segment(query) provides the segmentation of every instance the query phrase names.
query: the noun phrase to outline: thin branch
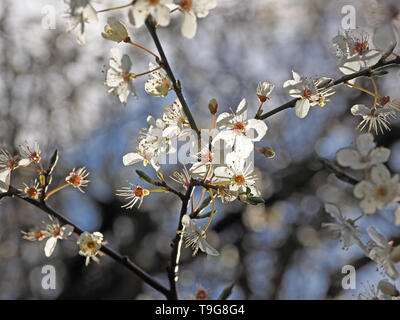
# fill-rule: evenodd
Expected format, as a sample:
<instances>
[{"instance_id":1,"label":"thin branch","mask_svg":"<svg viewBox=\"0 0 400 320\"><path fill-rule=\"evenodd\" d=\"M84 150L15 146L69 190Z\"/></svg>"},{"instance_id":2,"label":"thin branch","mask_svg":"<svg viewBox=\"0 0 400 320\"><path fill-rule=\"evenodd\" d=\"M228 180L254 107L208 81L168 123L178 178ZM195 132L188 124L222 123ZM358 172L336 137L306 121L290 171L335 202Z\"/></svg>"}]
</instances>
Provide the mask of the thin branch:
<instances>
[{"instance_id":1,"label":"thin branch","mask_svg":"<svg viewBox=\"0 0 400 320\"><path fill-rule=\"evenodd\" d=\"M177 229L177 233L175 237L172 242L171 261L171 265L167 268L170 285L170 291L168 299L174 300L178 300L178 296L176 287L177 277L177 271L178 263L177 258L179 250L181 237L178 233L179 230L182 230L183 225L182 224L182 218L187 212L187 208L194 186L193 180L192 180L182 201L182 205Z\"/></svg>"},{"instance_id":2,"label":"thin branch","mask_svg":"<svg viewBox=\"0 0 400 320\"><path fill-rule=\"evenodd\" d=\"M102 246L101 251L119 263L123 265L134 273L139 277L145 282L156 290L163 294L167 297L170 295L170 291L151 276L130 260L127 256L123 256L107 246ZM57 218L60 221L65 224L69 224L74 227L74 231L75 231L79 234L85 232L77 226L68 219L59 213L48 207L46 203L42 202L22 196L20 192L14 187L10 186L8 192L0 194L0 199L6 196L11 197L16 197L21 199L35 206L50 215Z\"/></svg>"},{"instance_id":3,"label":"thin branch","mask_svg":"<svg viewBox=\"0 0 400 320\"><path fill-rule=\"evenodd\" d=\"M151 15L146 20L145 24L156 46L162 61L159 61L159 64L163 67L173 84L174 90L182 106L184 112L187 118L192 129L200 136L200 131L197 126L190 110L184 97L182 92L182 88L180 83L175 77L169 64L161 44L156 32L156 28L153 21Z\"/></svg>"},{"instance_id":4,"label":"thin branch","mask_svg":"<svg viewBox=\"0 0 400 320\"><path fill-rule=\"evenodd\" d=\"M335 174L335 175L338 179L351 184L354 185L356 185L359 181L352 177L346 174L342 171L335 165L329 161L325 159L319 158L321 159L318 159L322 164L324 167L330 171Z\"/></svg>"},{"instance_id":5,"label":"thin branch","mask_svg":"<svg viewBox=\"0 0 400 320\"><path fill-rule=\"evenodd\" d=\"M349 81L362 76L369 77L373 74L373 71L390 67L397 65L400 65L400 56L389 61L385 61L381 59L378 63L371 67L352 74L343 76L340 78L334 81L330 87L332 87L343 84ZM254 117L257 119L263 120L269 117L286 109L295 107L296 102L301 98L295 98L276 108L268 112L261 115Z\"/></svg>"}]
</instances>

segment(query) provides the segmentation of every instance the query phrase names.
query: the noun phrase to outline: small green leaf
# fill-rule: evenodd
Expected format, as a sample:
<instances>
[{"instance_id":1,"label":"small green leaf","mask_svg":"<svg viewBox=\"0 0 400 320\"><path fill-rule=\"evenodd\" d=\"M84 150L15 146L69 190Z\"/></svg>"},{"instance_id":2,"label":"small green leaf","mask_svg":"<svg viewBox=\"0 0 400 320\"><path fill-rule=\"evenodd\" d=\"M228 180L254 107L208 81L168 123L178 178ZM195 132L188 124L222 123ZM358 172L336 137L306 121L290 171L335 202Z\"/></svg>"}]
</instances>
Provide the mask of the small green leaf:
<instances>
[{"instance_id":1,"label":"small green leaf","mask_svg":"<svg viewBox=\"0 0 400 320\"><path fill-rule=\"evenodd\" d=\"M193 219L202 219L210 217L210 216L212 212L212 211L213 210L209 211L200 215L198 215ZM214 214L215 214L218 212L214 210Z\"/></svg>"},{"instance_id":2,"label":"small green leaf","mask_svg":"<svg viewBox=\"0 0 400 320\"><path fill-rule=\"evenodd\" d=\"M156 182L152 179L146 174L142 171L138 170L136 170L136 172L139 176L140 179L145 181L149 183L154 185L155 183Z\"/></svg>"},{"instance_id":3,"label":"small green leaf","mask_svg":"<svg viewBox=\"0 0 400 320\"><path fill-rule=\"evenodd\" d=\"M48 174L51 174L57 164L59 157L58 150L56 149L53 154L50 160L50 162L48 170Z\"/></svg>"},{"instance_id":4,"label":"small green leaf","mask_svg":"<svg viewBox=\"0 0 400 320\"><path fill-rule=\"evenodd\" d=\"M159 171L157 173L157 177L158 177L160 181L164 182L164 178L162 173Z\"/></svg>"},{"instance_id":5,"label":"small green leaf","mask_svg":"<svg viewBox=\"0 0 400 320\"><path fill-rule=\"evenodd\" d=\"M257 205L263 203L265 203L265 200L263 198L259 197L247 197L246 202L252 205Z\"/></svg>"},{"instance_id":6,"label":"small green leaf","mask_svg":"<svg viewBox=\"0 0 400 320\"><path fill-rule=\"evenodd\" d=\"M39 179L41 185L44 186L46 181L46 178L44 174L40 174Z\"/></svg>"},{"instance_id":7,"label":"small green leaf","mask_svg":"<svg viewBox=\"0 0 400 320\"><path fill-rule=\"evenodd\" d=\"M205 208L207 208L209 206L212 200L211 196L207 196L203 201L200 206L197 210L200 214Z\"/></svg>"},{"instance_id":8,"label":"small green leaf","mask_svg":"<svg viewBox=\"0 0 400 320\"><path fill-rule=\"evenodd\" d=\"M233 290L233 288L235 284L236 283L232 283L232 284L224 289L223 289L221 293L217 299L218 300L226 300L231 294Z\"/></svg>"}]
</instances>

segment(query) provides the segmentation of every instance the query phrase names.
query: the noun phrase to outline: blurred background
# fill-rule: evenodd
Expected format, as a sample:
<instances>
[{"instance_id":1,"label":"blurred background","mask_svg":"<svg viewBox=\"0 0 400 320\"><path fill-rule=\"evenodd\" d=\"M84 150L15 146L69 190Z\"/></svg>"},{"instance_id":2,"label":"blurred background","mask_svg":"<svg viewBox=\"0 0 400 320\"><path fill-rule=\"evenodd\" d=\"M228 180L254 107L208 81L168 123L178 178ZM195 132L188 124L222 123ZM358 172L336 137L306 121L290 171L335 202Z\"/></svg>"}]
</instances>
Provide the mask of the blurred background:
<instances>
[{"instance_id":1,"label":"blurred background","mask_svg":"<svg viewBox=\"0 0 400 320\"><path fill-rule=\"evenodd\" d=\"M148 113L157 118L176 99L173 91L165 98L149 97L144 90L145 76L134 81L139 99L130 98L125 108L115 96L107 95L103 83L108 66L110 48L118 46L131 57L134 73L146 72L151 57L131 46L104 40L100 35L108 15L120 17L128 24L127 9L99 15L99 24L87 24L87 45L77 45L75 31L67 34L64 14L68 7L61 1L52 1L57 17L55 29L43 29L41 22L50 1L3 0L0 4L0 146L14 153L24 141L40 143L46 164L55 148L59 150L60 158L52 185L61 184L72 168L86 166L90 172L90 182L85 194L67 188L50 199L49 205L66 216L83 229L102 232L111 247L126 255L161 282L168 285L165 269L169 262L171 241L175 235L180 203L171 195L159 194L146 198L140 209L129 211L119 208L123 204L114 191L130 183L141 183L133 169L143 169L140 165L124 167L121 159L124 154L134 150L140 129L145 126ZM237 202L219 207L208 233L208 241L222 253L219 257L208 257L201 253L193 259L189 249L183 250L178 289L181 299L193 299L200 288L206 289L214 300L224 288L235 282L232 299L352 299L386 276L356 246L344 251L341 245L320 223L332 220L322 207L325 202L335 202L347 217L354 218L361 213L357 202L352 196L352 186L339 181L317 162L319 157L333 160L338 149L352 144L358 133L353 129L361 119L351 116L349 109L356 103L372 104L370 97L357 90L341 87L324 108L314 107L305 119L299 119L291 109L267 118L268 132L260 146L273 146L277 156L269 160L256 153L256 166L262 180L265 205L247 206ZM274 0L219 0L219 5L206 19L198 19L198 32L193 40L184 39L179 31L183 16L176 11L169 27L159 29L159 36L175 75L182 81L184 94L200 127L207 128L213 124L207 106L211 98L218 99L220 112L235 108L244 96L248 100L250 116L258 110L256 87L259 80L267 80L276 86L271 99L263 106L266 112L291 99L282 88L282 82L292 78L291 70L310 77L322 76L339 77L331 40L341 27L342 6L349 3L356 8L357 26L370 30L371 22L366 11L368 1ZM75 244L61 240L51 258L43 255L44 242L29 242L21 238L20 230L30 230L48 218L44 213L20 200L6 198L0 203L0 299L164 299L161 295L107 256L102 257L99 265L92 263L86 268ZM399 244L400 230L394 225L393 206L373 216L362 219L359 224L365 243L368 239L365 230L370 224ZM400 125L394 121L391 131L377 137L378 144L392 149L389 165L392 172L400 172ZM393 68L388 76L377 80L380 94L399 98L399 72ZM342 265L353 264L357 270L357 289L341 290ZM56 290L45 290L41 288L42 266L55 265L57 277ZM145 27L136 29L129 25L133 40L152 50L156 50ZM23 173L13 176L12 185L19 188L34 177ZM98 10L128 2L104 0L93 5ZM180 167L169 166L163 170L165 177ZM383 6L398 3L394 1L379 1ZM370 84L364 80L359 83L369 88ZM148 174L154 175L152 168L145 168Z\"/></svg>"}]
</instances>

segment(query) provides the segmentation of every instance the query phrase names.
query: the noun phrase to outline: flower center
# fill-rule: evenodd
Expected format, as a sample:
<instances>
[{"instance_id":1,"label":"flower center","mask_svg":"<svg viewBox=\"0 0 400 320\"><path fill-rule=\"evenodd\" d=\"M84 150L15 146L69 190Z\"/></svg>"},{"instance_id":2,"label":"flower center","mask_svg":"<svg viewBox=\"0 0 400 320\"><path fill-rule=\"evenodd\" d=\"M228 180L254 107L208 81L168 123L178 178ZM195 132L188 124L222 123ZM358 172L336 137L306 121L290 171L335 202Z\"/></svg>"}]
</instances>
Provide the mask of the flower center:
<instances>
[{"instance_id":1,"label":"flower center","mask_svg":"<svg viewBox=\"0 0 400 320\"><path fill-rule=\"evenodd\" d=\"M143 188L138 186L138 187L135 188L134 191L135 196L141 198L143 195Z\"/></svg>"},{"instance_id":2,"label":"flower center","mask_svg":"<svg viewBox=\"0 0 400 320\"><path fill-rule=\"evenodd\" d=\"M304 91L304 96L305 98L309 98L311 96L312 92L309 88L305 88Z\"/></svg>"},{"instance_id":3,"label":"flower center","mask_svg":"<svg viewBox=\"0 0 400 320\"><path fill-rule=\"evenodd\" d=\"M183 10L188 11L190 10L192 5L192 1L190 0L181 0L181 1L180 5Z\"/></svg>"},{"instance_id":4,"label":"flower center","mask_svg":"<svg viewBox=\"0 0 400 320\"><path fill-rule=\"evenodd\" d=\"M73 174L69 177L68 182L74 185L79 185L81 182L81 178L80 176L76 174Z\"/></svg>"},{"instance_id":5,"label":"flower center","mask_svg":"<svg viewBox=\"0 0 400 320\"><path fill-rule=\"evenodd\" d=\"M93 250L95 247L95 243L93 241L89 241L86 246L87 246L87 247L90 251L94 251Z\"/></svg>"},{"instance_id":6,"label":"flower center","mask_svg":"<svg viewBox=\"0 0 400 320\"><path fill-rule=\"evenodd\" d=\"M155 5L159 3L159 0L148 0L149 4L151 5Z\"/></svg>"},{"instance_id":7,"label":"flower center","mask_svg":"<svg viewBox=\"0 0 400 320\"><path fill-rule=\"evenodd\" d=\"M207 299L208 295L208 292L206 290L202 289L198 290L198 291L196 295L196 299L199 300L203 300Z\"/></svg>"},{"instance_id":8,"label":"flower center","mask_svg":"<svg viewBox=\"0 0 400 320\"><path fill-rule=\"evenodd\" d=\"M369 48L368 41L366 40L362 41L355 41L354 50L354 52L359 54L361 55L365 53L368 49Z\"/></svg>"},{"instance_id":9,"label":"flower center","mask_svg":"<svg viewBox=\"0 0 400 320\"><path fill-rule=\"evenodd\" d=\"M235 180L236 183L241 184L245 182L245 179L243 175L236 175L234 180Z\"/></svg>"},{"instance_id":10,"label":"flower center","mask_svg":"<svg viewBox=\"0 0 400 320\"><path fill-rule=\"evenodd\" d=\"M366 163L370 161L370 159L369 155L362 155L359 160L360 160L361 163Z\"/></svg>"},{"instance_id":11,"label":"flower center","mask_svg":"<svg viewBox=\"0 0 400 320\"><path fill-rule=\"evenodd\" d=\"M239 122L234 124L234 129L235 131L239 131L244 132L245 130L245 125L243 123Z\"/></svg>"},{"instance_id":12,"label":"flower center","mask_svg":"<svg viewBox=\"0 0 400 320\"><path fill-rule=\"evenodd\" d=\"M385 186L381 186L377 191L377 196L381 198L385 198L387 196L388 192L387 188Z\"/></svg>"},{"instance_id":13,"label":"flower center","mask_svg":"<svg viewBox=\"0 0 400 320\"><path fill-rule=\"evenodd\" d=\"M130 77L130 73L126 71L125 72L124 70L123 77L124 82L128 83L131 79Z\"/></svg>"},{"instance_id":14,"label":"flower center","mask_svg":"<svg viewBox=\"0 0 400 320\"><path fill-rule=\"evenodd\" d=\"M28 196L28 197L33 198L37 197L38 193L38 190L34 187L30 187L29 189L28 187L26 191L25 191Z\"/></svg>"},{"instance_id":15,"label":"flower center","mask_svg":"<svg viewBox=\"0 0 400 320\"><path fill-rule=\"evenodd\" d=\"M39 162L41 158L41 157L37 152L33 152L30 156L30 161L33 162Z\"/></svg>"},{"instance_id":16,"label":"flower center","mask_svg":"<svg viewBox=\"0 0 400 320\"><path fill-rule=\"evenodd\" d=\"M15 159L9 159L7 162L7 167L9 170L13 170L17 165Z\"/></svg>"}]
</instances>

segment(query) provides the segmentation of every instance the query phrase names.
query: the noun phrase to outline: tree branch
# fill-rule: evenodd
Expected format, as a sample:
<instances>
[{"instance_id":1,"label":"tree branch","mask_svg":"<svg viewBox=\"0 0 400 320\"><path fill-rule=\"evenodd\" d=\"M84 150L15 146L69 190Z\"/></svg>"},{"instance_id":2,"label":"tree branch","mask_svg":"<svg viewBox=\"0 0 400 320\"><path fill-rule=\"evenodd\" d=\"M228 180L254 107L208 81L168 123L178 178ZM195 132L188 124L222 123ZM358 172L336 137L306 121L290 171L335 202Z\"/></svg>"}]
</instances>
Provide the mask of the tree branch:
<instances>
[{"instance_id":1,"label":"tree branch","mask_svg":"<svg viewBox=\"0 0 400 320\"><path fill-rule=\"evenodd\" d=\"M381 59L378 63L371 67L352 74L343 76L335 81L328 87L332 87L343 84L349 81L362 76L368 77L372 75L373 71L380 69L387 68L396 65L400 65L400 57L396 57L396 58L389 61L385 61ZM296 102L302 98L295 98L276 108L268 112L261 115L255 117L256 119L263 120L269 117L286 109L295 107Z\"/></svg>"},{"instance_id":2,"label":"tree branch","mask_svg":"<svg viewBox=\"0 0 400 320\"><path fill-rule=\"evenodd\" d=\"M170 295L170 291L147 273L134 263L126 256L122 256L111 248L107 246L102 246L101 251L110 257L130 270L143 280L146 283L167 297ZM52 209L44 202L42 202L22 196L20 192L15 187L10 186L8 192L0 194L0 199L5 196L12 197L16 197L25 201L40 209L50 215L57 218L60 221L65 224L69 224L74 227L74 231L75 231L79 234L85 232L77 226L68 219L62 215Z\"/></svg>"},{"instance_id":3,"label":"tree branch","mask_svg":"<svg viewBox=\"0 0 400 320\"><path fill-rule=\"evenodd\" d=\"M180 83L175 77L169 64L161 44L156 32L156 28L153 20L150 15L146 20L145 24L156 46L158 51L161 58L160 65L163 67L173 84L174 90L182 106L184 112L189 122L192 129L200 136L200 131L197 126L188 106L182 92L182 88Z\"/></svg>"}]
</instances>

